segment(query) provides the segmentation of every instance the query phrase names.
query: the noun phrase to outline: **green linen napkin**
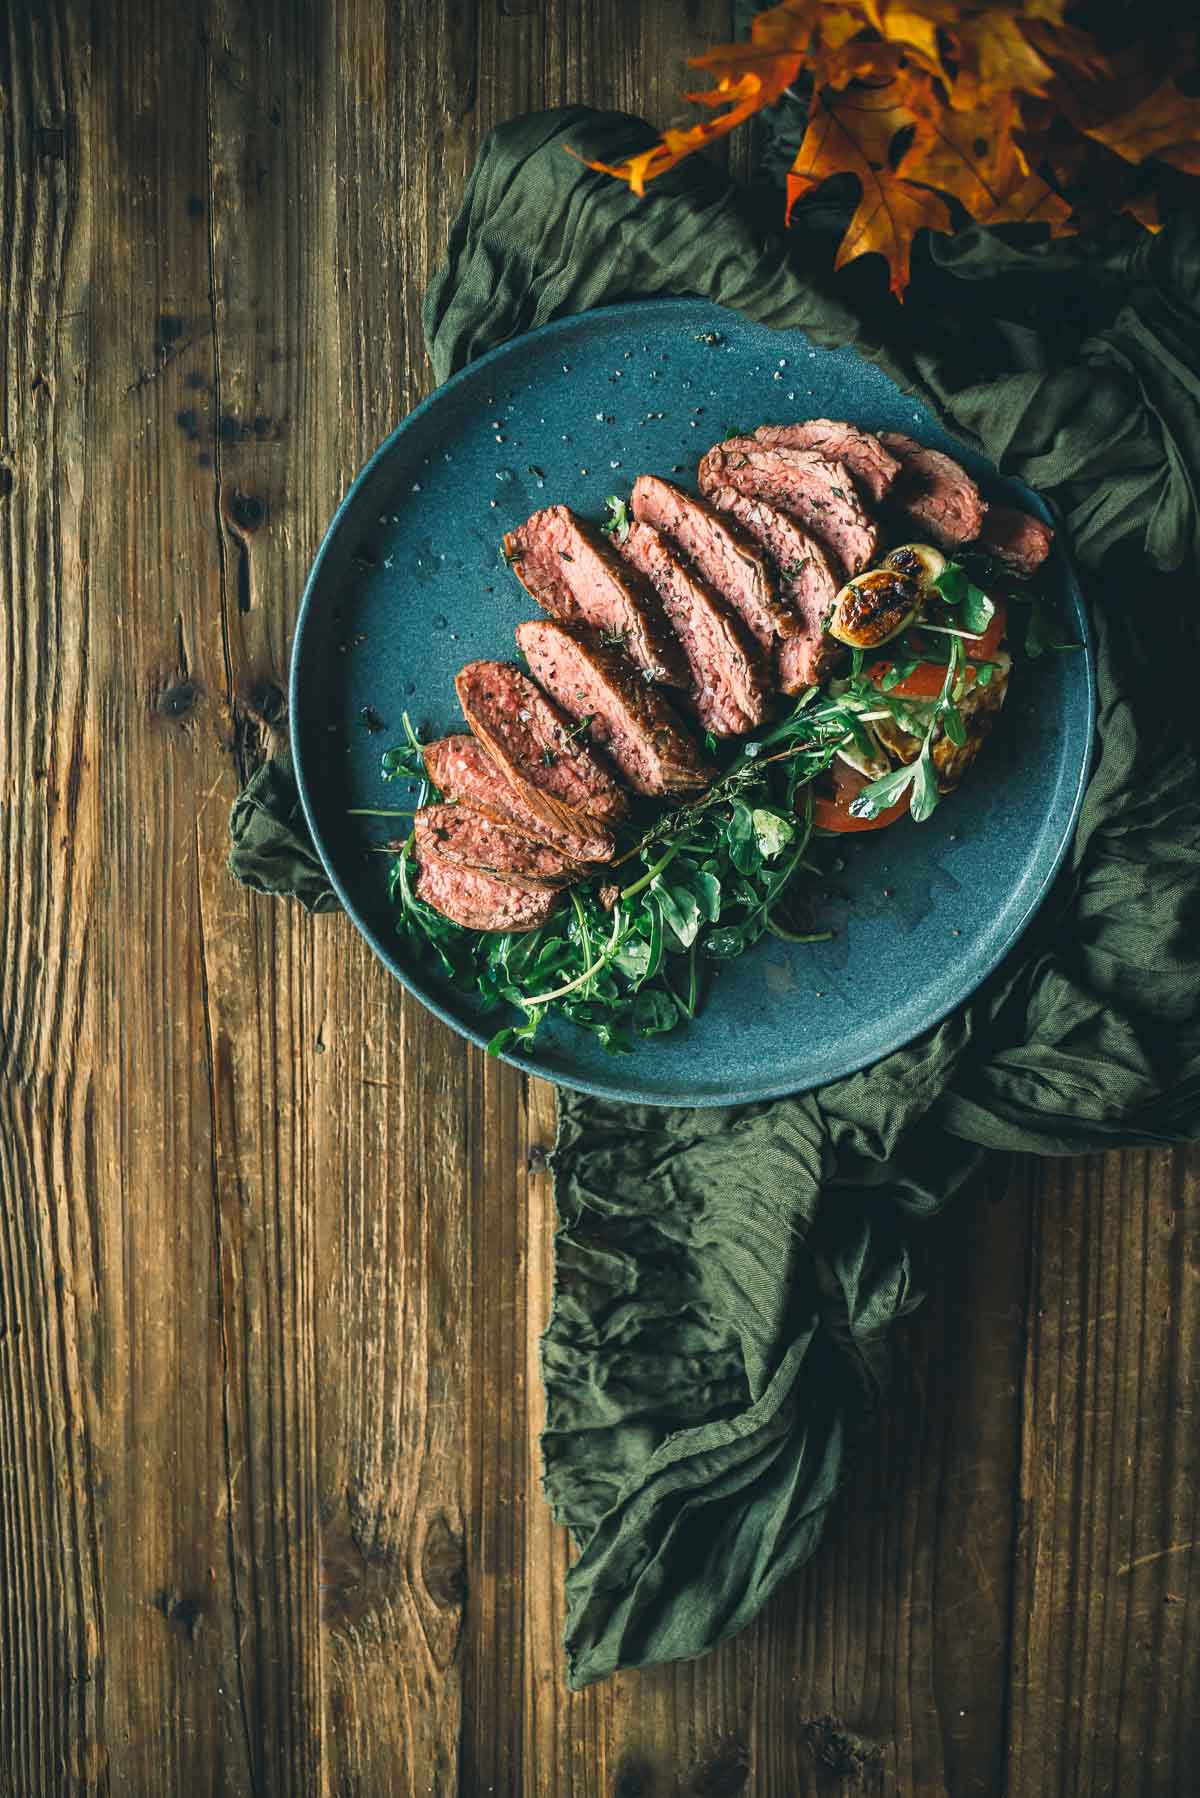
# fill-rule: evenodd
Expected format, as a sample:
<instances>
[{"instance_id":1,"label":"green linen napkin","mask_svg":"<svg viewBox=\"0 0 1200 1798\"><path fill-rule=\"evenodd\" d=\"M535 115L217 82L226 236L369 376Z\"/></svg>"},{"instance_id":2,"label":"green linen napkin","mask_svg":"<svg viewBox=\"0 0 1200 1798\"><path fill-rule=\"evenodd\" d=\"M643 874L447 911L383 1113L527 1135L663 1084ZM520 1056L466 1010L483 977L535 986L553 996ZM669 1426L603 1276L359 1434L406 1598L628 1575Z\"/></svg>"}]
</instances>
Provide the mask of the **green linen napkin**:
<instances>
[{"instance_id":1,"label":"green linen napkin","mask_svg":"<svg viewBox=\"0 0 1200 1798\"><path fill-rule=\"evenodd\" d=\"M950 427L1053 500L1085 570L1096 623L1100 701L1097 759L1068 865L1017 951L955 1016L869 1070L793 1099L722 1111L661 1110L559 1093L557 1291L543 1344L545 1493L580 1550L568 1577L567 1672L575 1688L622 1668L701 1654L744 1625L817 1543L847 1452L885 1378L888 1327L918 1302L918 1225L954 1196L987 1147L1070 1155L1123 1143L1171 1142L1200 1135L1200 767L1190 722L1194 586L1166 571L1195 565L1200 534L1200 235L1195 218L1176 218L1157 239L1120 224L1106 241L1049 245L974 230L922 246L905 308L887 299L868 262L835 279L830 268L844 213L838 195L815 197L783 240L756 226L753 201L694 161L668 175L641 201L564 152L614 161L651 140L644 122L574 107L512 121L485 142L424 317L439 380L495 344L561 315L633 295L698 293L777 327L801 327L821 344L853 343L939 411ZM297 823L289 775L278 760L257 775L235 811L234 874L320 904L329 895Z\"/></svg>"}]
</instances>

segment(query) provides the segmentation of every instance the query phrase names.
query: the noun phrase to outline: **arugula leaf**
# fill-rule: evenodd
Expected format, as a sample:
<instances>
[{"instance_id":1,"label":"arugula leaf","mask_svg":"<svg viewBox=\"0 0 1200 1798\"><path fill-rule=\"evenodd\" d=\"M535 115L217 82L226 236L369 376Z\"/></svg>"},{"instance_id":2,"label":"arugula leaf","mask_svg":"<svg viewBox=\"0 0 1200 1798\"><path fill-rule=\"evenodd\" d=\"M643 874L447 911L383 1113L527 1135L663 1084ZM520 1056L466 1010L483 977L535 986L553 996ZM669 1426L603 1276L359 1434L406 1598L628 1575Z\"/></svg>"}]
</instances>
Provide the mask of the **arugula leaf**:
<instances>
[{"instance_id":1,"label":"arugula leaf","mask_svg":"<svg viewBox=\"0 0 1200 1798\"><path fill-rule=\"evenodd\" d=\"M971 580L962 564L951 561L935 579L934 586L949 606L961 606L960 623L963 629L974 635L983 635L994 616L995 607L988 595Z\"/></svg>"},{"instance_id":2,"label":"arugula leaf","mask_svg":"<svg viewBox=\"0 0 1200 1798\"><path fill-rule=\"evenodd\" d=\"M942 719L946 735L956 747L965 747L967 740L966 726L957 704L950 703L943 708Z\"/></svg>"},{"instance_id":3,"label":"arugula leaf","mask_svg":"<svg viewBox=\"0 0 1200 1798\"><path fill-rule=\"evenodd\" d=\"M850 804L849 810L852 817L871 820L897 803L914 781L915 764L908 764L892 771L865 786Z\"/></svg>"},{"instance_id":4,"label":"arugula leaf","mask_svg":"<svg viewBox=\"0 0 1200 1798\"><path fill-rule=\"evenodd\" d=\"M853 742L860 755L866 760L875 761L878 757L878 751L864 727L851 710L838 708L835 714L837 721Z\"/></svg>"},{"instance_id":5,"label":"arugula leaf","mask_svg":"<svg viewBox=\"0 0 1200 1798\"><path fill-rule=\"evenodd\" d=\"M609 515L608 519L601 527L602 531L610 537L614 537L618 543L624 543L629 534L631 523L626 502L618 496L612 495L605 500Z\"/></svg>"},{"instance_id":6,"label":"arugula leaf","mask_svg":"<svg viewBox=\"0 0 1200 1798\"><path fill-rule=\"evenodd\" d=\"M688 948L698 935L702 921L699 903L693 894L683 885L668 885L659 875L650 889L660 904L666 927L682 949Z\"/></svg>"},{"instance_id":7,"label":"arugula leaf","mask_svg":"<svg viewBox=\"0 0 1200 1798\"><path fill-rule=\"evenodd\" d=\"M685 885L697 901L703 918L710 923L717 923L721 912L721 881L711 870L685 869L677 872L675 884Z\"/></svg>"},{"instance_id":8,"label":"arugula leaf","mask_svg":"<svg viewBox=\"0 0 1200 1798\"><path fill-rule=\"evenodd\" d=\"M792 840L795 833L794 824L780 813L766 808L759 808L752 811L752 824L758 848L764 860L770 861L777 857Z\"/></svg>"},{"instance_id":9,"label":"arugula leaf","mask_svg":"<svg viewBox=\"0 0 1200 1798\"><path fill-rule=\"evenodd\" d=\"M1025 655L1035 660L1048 648L1052 647L1056 626L1056 619L1052 608L1044 600L1036 599L1033 604L1027 621L1024 642Z\"/></svg>"},{"instance_id":10,"label":"arugula leaf","mask_svg":"<svg viewBox=\"0 0 1200 1798\"><path fill-rule=\"evenodd\" d=\"M904 653L898 655L892 666L879 682L880 691L887 693L910 676L920 664L922 657L908 650L906 645Z\"/></svg>"},{"instance_id":11,"label":"arugula leaf","mask_svg":"<svg viewBox=\"0 0 1200 1798\"><path fill-rule=\"evenodd\" d=\"M744 875L754 873L761 865L762 855L757 843L752 810L740 799L734 801L726 834L730 858L736 870Z\"/></svg>"},{"instance_id":12,"label":"arugula leaf","mask_svg":"<svg viewBox=\"0 0 1200 1798\"><path fill-rule=\"evenodd\" d=\"M679 1008L674 996L668 991L659 989L638 992L632 1010L632 1024L635 1031L641 1038L672 1031L679 1022Z\"/></svg>"},{"instance_id":13,"label":"arugula leaf","mask_svg":"<svg viewBox=\"0 0 1200 1798\"><path fill-rule=\"evenodd\" d=\"M995 616L995 605L988 595L981 589L968 581L967 593L964 599L960 616L963 628L975 635L983 636Z\"/></svg>"},{"instance_id":14,"label":"arugula leaf","mask_svg":"<svg viewBox=\"0 0 1200 1798\"><path fill-rule=\"evenodd\" d=\"M913 787L910 802L910 813L915 822L920 823L926 820L937 806L940 798L928 738L914 767Z\"/></svg>"}]
</instances>

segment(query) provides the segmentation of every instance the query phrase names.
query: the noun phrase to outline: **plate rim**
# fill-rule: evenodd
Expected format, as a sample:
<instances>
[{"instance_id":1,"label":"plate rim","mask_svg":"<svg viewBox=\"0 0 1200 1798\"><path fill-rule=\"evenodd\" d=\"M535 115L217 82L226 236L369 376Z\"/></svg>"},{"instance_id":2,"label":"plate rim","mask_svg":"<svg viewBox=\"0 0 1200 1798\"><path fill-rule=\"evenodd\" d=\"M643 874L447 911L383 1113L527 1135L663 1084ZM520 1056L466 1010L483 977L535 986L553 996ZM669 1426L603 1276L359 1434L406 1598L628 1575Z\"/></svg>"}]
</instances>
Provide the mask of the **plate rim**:
<instances>
[{"instance_id":1,"label":"plate rim","mask_svg":"<svg viewBox=\"0 0 1200 1798\"><path fill-rule=\"evenodd\" d=\"M492 1037L456 1015L402 966L397 955L359 910L331 857L318 824L316 802L307 780L301 737L299 701L304 638L313 618L321 575L343 520L374 473L404 433L451 390L535 339L550 337L606 316L616 321L630 320L648 312L683 311L700 307L725 314L743 324L764 324L701 296L668 296L622 301L566 315L505 340L448 377L395 425L354 476L328 523L305 582L293 632L288 675L289 740L294 776L306 825L331 886L348 918L393 978L425 1008L460 1035L484 1051ZM1060 844L1004 944L990 955L967 990L914 1033L888 1037L870 1059L833 1071L814 1086L764 1085L714 1094L690 1092L647 1092L634 1083L547 1072L532 1056L501 1050L498 1057L526 1074L600 1098L664 1108L715 1109L793 1097L867 1070L938 1026L961 1005L967 1003L1018 945L1057 877L1076 834L1080 812L1094 766L1098 705L1094 633L1072 558L1060 544L1063 569L1081 623L1086 684L1086 753L1082 760ZM1025 495L1036 515L1058 528L1058 523L1044 499L1017 476L1006 475ZM921 396L880 370L899 392L913 395L928 413L934 410ZM769 330L789 330L813 344L801 327L763 326ZM837 346L878 367L853 345ZM962 441L947 423L936 418L949 437ZM614 1072L633 1058L613 1056Z\"/></svg>"}]
</instances>

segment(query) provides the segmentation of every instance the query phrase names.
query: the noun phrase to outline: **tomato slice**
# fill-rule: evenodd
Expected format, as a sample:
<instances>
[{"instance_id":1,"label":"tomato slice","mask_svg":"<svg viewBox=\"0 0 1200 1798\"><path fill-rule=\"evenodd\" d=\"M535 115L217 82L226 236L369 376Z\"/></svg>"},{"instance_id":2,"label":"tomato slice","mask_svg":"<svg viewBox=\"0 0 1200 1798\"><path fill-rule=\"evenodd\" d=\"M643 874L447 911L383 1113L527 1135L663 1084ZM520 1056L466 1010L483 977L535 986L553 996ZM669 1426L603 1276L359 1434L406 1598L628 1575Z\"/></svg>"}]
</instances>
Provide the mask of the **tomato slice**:
<instances>
[{"instance_id":1,"label":"tomato slice","mask_svg":"<svg viewBox=\"0 0 1200 1798\"><path fill-rule=\"evenodd\" d=\"M1006 634L1007 620L1007 610L1003 598L995 598L993 602L995 609L993 618L983 636L974 644L968 640L965 645L968 654L973 660L988 661L994 656Z\"/></svg>"},{"instance_id":2,"label":"tomato slice","mask_svg":"<svg viewBox=\"0 0 1200 1798\"><path fill-rule=\"evenodd\" d=\"M831 764L827 778L832 790L814 794L812 822L816 828L842 833L877 830L895 822L909 812L909 797L907 793L894 805L871 819L854 817L850 812L849 806L868 783L865 776L838 758ZM803 795L799 795L797 803L799 808L803 803Z\"/></svg>"},{"instance_id":3,"label":"tomato slice","mask_svg":"<svg viewBox=\"0 0 1200 1798\"><path fill-rule=\"evenodd\" d=\"M904 678L887 690L898 698L935 699L939 697L945 680L946 668L944 663L921 662ZM996 599L994 615L985 633L979 639L963 639L964 649L972 661L988 661L994 656L1004 638L1007 624L1006 606L1002 599ZM866 672L877 686L895 665L891 662L882 660L872 664ZM923 647L915 630L909 633L909 639L915 649ZM967 682L975 679L974 669L968 665L965 671Z\"/></svg>"},{"instance_id":4,"label":"tomato slice","mask_svg":"<svg viewBox=\"0 0 1200 1798\"><path fill-rule=\"evenodd\" d=\"M899 698L909 697L935 700L940 694L946 675L945 665L931 662L920 662L907 676L887 689L889 693ZM872 665L869 671L871 680L878 686L895 665L890 662L882 661Z\"/></svg>"},{"instance_id":5,"label":"tomato slice","mask_svg":"<svg viewBox=\"0 0 1200 1798\"><path fill-rule=\"evenodd\" d=\"M871 831L886 827L909 813L909 797L907 793L896 804L870 819L853 816L847 808L835 800L820 796L814 799L813 820L814 827L841 833Z\"/></svg>"}]
</instances>

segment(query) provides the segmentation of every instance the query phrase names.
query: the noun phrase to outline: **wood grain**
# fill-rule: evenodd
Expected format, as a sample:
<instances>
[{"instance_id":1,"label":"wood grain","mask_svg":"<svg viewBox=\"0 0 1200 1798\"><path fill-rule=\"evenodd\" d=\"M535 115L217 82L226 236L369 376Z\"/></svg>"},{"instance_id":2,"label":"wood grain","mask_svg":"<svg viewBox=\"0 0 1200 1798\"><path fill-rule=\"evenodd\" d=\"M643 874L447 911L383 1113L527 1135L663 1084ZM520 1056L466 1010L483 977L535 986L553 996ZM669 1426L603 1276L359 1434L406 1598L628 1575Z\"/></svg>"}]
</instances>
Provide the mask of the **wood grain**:
<instances>
[{"instance_id":1,"label":"wood grain","mask_svg":"<svg viewBox=\"0 0 1200 1798\"><path fill-rule=\"evenodd\" d=\"M1011 1677L1011 1762L1014 1790L1070 1794L1127 1793L1151 1798L1194 1790L1200 1750L1200 1576L1200 1463L1196 1415L1200 1362L1200 1294L1196 1250L1200 1220L1200 1157L1194 1149L1104 1156L1047 1169L1040 1183L1023 1384L1023 1435Z\"/></svg>"},{"instance_id":2,"label":"wood grain","mask_svg":"<svg viewBox=\"0 0 1200 1798\"><path fill-rule=\"evenodd\" d=\"M566 1692L560 1650L569 1546L540 1498L538 1346L553 1287L552 1091L480 1056L398 992L345 922L252 898L224 872L228 803L278 727L296 599L327 519L358 466L429 386L419 309L482 134L515 111L581 99L678 121L685 55L729 33L726 0L396 0L189 0L39 1L0 22L0 235L6 270L0 379L0 670L4 764L0 1091L0 1794L416 1794L556 1798L846 1794L1176 1794L1195 1784L1200 1657L1195 1580L1198 1157L1134 1151L1077 1164L1000 1163L927 1237L930 1304L905 1333L883 1436L859 1456L825 1548L749 1630L706 1660Z\"/></svg>"}]
</instances>

